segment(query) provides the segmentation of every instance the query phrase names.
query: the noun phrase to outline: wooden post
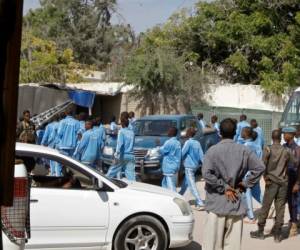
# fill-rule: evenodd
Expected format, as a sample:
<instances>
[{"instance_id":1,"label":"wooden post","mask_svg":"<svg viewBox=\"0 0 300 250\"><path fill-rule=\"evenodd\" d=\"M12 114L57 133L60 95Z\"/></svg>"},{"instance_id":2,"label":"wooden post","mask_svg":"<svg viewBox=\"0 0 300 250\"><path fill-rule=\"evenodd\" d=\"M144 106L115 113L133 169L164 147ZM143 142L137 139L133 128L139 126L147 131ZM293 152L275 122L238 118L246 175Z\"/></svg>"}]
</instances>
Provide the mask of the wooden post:
<instances>
[{"instance_id":1,"label":"wooden post","mask_svg":"<svg viewBox=\"0 0 300 250\"><path fill-rule=\"evenodd\" d=\"M22 23L23 4L23 0L0 0L0 23L1 35L0 42L0 128L0 205L12 205L13 195L13 180L15 153L15 148L17 113L18 90L19 78L20 55Z\"/></svg>"}]
</instances>

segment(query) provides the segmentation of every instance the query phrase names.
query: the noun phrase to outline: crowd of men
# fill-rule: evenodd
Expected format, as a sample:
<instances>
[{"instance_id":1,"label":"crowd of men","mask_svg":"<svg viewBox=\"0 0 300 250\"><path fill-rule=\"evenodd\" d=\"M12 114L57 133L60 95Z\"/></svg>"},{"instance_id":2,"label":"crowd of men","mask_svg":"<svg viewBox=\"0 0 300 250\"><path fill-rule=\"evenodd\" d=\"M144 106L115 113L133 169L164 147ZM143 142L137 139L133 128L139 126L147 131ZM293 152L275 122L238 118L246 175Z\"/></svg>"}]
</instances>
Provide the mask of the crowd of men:
<instances>
[{"instance_id":1,"label":"crowd of men","mask_svg":"<svg viewBox=\"0 0 300 250\"><path fill-rule=\"evenodd\" d=\"M288 203L290 218L289 237L297 236L300 205L299 191L300 181L300 148L297 144L297 131L292 126L272 131L272 142L271 146L265 145L263 130L259 127L257 122L254 118L248 124L246 115L241 115L239 122L230 118L225 119L219 124L217 115L213 115L209 124L205 122L203 114L198 114L199 125L203 129L210 127L216 130L221 138L221 142L213 146L204 154L200 143L194 138L197 130L192 127L187 129L187 137L183 145L179 142L177 128L171 126L168 131L169 138L163 145L159 145L158 150L162 157L162 187L172 190L176 193L177 177L182 162L185 172L185 176L179 193L183 195L188 188L196 199L195 209L204 209L208 212L205 224L206 228L203 239L203 250L225 249L240 249L244 214L249 218L245 222L258 224L258 230L250 233L252 238L265 239L264 229L271 207L274 202L276 212L275 221L272 233L276 242L280 242L282 238L282 228L284 221L285 204ZM34 132L34 126L30 120L30 112L25 110L23 120L18 124L17 134L19 141L31 143L36 142L45 146L58 149L62 154L72 157L93 168L98 167L106 136L104 127L100 118L91 118L83 114L73 117L70 110L59 116L55 116L52 122L47 125L43 133L39 131ZM107 177L122 178L124 174L129 181L136 181L135 160L133 151L135 138L134 131L134 113L123 112L120 117L121 127L117 133L117 144L114 154L114 164L108 169ZM206 197L204 202L201 198L196 183L196 172L201 168L205 183ZM54 162L50 162L50 175L58 176L62 175L62 166ZM252 202L253 198L262 205L260 211L255 215ZM118 130L117 119L112 117L110 127L113 132ZM260 187L260 180L263 176L266 185L264 195ZM281 142L283 133L284 143Z\"/></svg>"}]
</instances>

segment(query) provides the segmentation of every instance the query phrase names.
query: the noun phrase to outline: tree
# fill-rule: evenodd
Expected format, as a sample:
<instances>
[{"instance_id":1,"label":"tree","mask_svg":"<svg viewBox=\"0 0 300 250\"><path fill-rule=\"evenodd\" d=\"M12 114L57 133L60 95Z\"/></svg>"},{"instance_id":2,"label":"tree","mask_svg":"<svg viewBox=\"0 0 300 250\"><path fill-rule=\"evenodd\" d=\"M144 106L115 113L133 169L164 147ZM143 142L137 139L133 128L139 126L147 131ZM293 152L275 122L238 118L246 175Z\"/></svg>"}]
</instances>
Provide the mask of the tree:
<instances>
[{"instance_id":1,"label":"tree","mask_svg":"<svg viewBox=\"0 0 300 250\"><path fill-rule=\"evenodd\" d=\"M57 46L55 42L38 38L27 32L23 32L23 41L21 51L20 76L20 83L41 82L77 82L81 81L81 76L77 73L80 68L78 64L74 62L73 53L72 49L66 49L62 51L58 50Z\"/></svg>"},{"instance_id":2,"label":"tree","mask_svg":"<svg viewBox=\"0 0 300 250\"><path fill-rule=\"evenodd\" d=\"M140 47L133 52L125 68L126 83L134 86L133 95L140 103L139 107L146 113L152 114L161 112L166 113L170 113L172 109L178 113L180 108L187 112L191 111L191 104L192 100L200 100L202 91L201 76L202 76L201 71L192 61L187 61L185 57L177 55L175 51L167 47L154 48L146 47Z\"/></svg>"},{"instance_id":3,"label":"tree","mask_svg":"<svg viewBox=\"0 0 300 250\"><path fill-rule=\"evenodd\" d=\"M32 30L34 36L44 39L54 41L60 50L71 48L74 52L74 59L78 62L89 65L95 65L99 67L104 66L110 59L109 55L114 45L114 40L111 36L112 27L110 23L111 14L114 9L116 2L115 0L41 0L41 8L29 12L25 18L24 22L26 27Z\"/></svg>"},{"instance_id":4,"label":"tree","mask_svg":"<svg viewBox=\"0 0 300 250\"><path fill-rule=\"evenodd\" d=\"M238 82L246 84L260 84L267 92L279 95L298 85L300 76L299 68L300 64L300 4L298 0L269 0L265 1L257 0L217 0L210 2L199 1L192 12L184 10L174 14L164 25L156 27L145 34L140 46L156 49L167 46L173 50L176 56L185 58L184 61L189 61L188 55L192 55L196 59L196 64L205 71L222 72L219 76L233 82Z\"/></svg>"}]
</instances>

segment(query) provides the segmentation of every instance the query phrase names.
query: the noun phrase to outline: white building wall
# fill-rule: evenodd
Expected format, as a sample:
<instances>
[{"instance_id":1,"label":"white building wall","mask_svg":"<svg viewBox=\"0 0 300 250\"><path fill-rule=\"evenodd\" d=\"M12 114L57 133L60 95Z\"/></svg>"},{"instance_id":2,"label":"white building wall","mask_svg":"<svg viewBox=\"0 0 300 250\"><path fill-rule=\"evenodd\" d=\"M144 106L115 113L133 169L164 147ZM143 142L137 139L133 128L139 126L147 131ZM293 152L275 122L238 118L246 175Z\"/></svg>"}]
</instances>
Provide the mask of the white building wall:
<instances>
[{"instance_id":1,"label":"white building wall","mask_svg":"<svg viewBox=\"0 0 300 250\"><path fill-rule=\"evenodd\" d=\"M256 85L229 84L224 84L220 85L214 84L215 85L210 85L204 97L205 100L209 106L222 107L228 107L244 109L255 109L272 111L281 112L284 110L285 105L288 100L288 96L284 95L280 97L278 97L271 95L267 95L260 86Z\"/></svg>"}]
</instances>

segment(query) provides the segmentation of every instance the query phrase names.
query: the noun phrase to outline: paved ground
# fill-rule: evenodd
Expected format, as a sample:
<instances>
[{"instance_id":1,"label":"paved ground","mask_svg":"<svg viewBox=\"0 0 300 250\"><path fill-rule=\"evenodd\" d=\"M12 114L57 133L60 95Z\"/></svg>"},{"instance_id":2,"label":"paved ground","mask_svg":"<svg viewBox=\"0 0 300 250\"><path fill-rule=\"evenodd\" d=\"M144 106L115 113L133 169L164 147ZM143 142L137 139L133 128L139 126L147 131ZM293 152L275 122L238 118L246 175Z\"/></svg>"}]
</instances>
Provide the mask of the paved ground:
<instances>
[{"instance_id":1,"label":"paved ground","mask_svg":"<svg viewBox=\"0 0 300 250\"><path fill-rule=\"evenodd\" d=\"M249 235L250 231L256 230L257 226L250 224L244 224L243 239L242 250L268 250L266 249L275 250L295 250L300 249L300 230L298 236L296 237L283 240L280 244L274 242L272 236L264 240L259 240L251 239ZM177 249L180 250L201 250L202 234L204 229L203 225L206 212L194 211L196 221L194 233L194 242L190 245L184 248ZM204 190L203 186L204 186L203 182L198 182L198 186L201 193L201 197L205 198ZM273 220L269 220L266 227L266 231L271 229ZM287 223L289 218L287 208L286 210L285 220ZM186 196L185 196L188 201L193 197L187 192ZM254 204L256 208L260 208L258 204ZM285 229L287 226L285 224Z\"/></svg>"}]
</instances>

